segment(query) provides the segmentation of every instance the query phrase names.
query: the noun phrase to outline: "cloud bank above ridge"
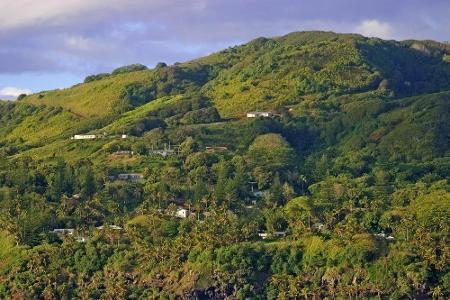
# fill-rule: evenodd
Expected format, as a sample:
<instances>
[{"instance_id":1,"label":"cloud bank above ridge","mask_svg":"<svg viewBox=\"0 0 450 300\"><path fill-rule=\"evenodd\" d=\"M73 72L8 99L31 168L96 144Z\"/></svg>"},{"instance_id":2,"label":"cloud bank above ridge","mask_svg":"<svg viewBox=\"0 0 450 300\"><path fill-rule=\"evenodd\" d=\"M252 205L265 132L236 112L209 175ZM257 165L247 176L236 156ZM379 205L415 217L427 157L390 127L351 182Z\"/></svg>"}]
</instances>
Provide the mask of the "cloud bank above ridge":
<instances>
[{"instance_id":1,"label":"cloud bank above ridge","mask_svg":"<svg viewBox=\"0 0 450 300\"><path fill-rule=\"evenodd\" d=\"M5 77L28 73L30 79L49 81L52 75L67 73L80 77L93 73L109 71L116 66L139 62L151 66L161 60L170 63L187 60L261 36L281 35L292 31L309 30L330 30L338 32L354 32L369 36L391 39L404 39L408 38L445 40L450 33L450 20L447 14L450 9L450 1L434 0L433 5L417 0L390 1L330 0L282 0L278 1L264 0L193 0L189 1L173 0L64 0L44 0L40 1L16 0L12 2L0 1L0 11L5 17L0 25L0 75ZM0 89L7 83L0 82ZM20 83L8 85L24 85Z\"/></svg>"}]
</instances>

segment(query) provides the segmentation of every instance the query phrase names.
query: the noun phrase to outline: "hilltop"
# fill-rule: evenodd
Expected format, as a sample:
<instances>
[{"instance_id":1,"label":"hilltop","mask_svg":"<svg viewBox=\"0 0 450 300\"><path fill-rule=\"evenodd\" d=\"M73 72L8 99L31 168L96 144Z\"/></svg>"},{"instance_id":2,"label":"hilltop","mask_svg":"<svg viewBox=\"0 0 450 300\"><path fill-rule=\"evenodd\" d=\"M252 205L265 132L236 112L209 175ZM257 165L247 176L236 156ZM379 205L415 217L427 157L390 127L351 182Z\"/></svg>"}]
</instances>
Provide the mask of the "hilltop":
<instances>
[{"instance_id":1,"label":"hilltop","mask_svg":"<svg viewBox=\"0 0 450 300\"><path fill-rule=\"evenodd\" d=\"M120 112L118 101L125 98L125 86L145 84L147 95L138 95L147 99L140 101L149 101L162 95L182 93L196 87L203 87L202 92L211 97L217 105L225 110L226 105L222 103L224 98L234 103L245 102L250 95L265 102L255 103L251 101L245 105L281 105L285 102L298 102L307 98L322 98L327 96L384 89L389 89L400 95L409 95L437 91L448 88L448 67L450 45L428 41L406 41L402 42L386 41L354 35L342 35L325 32L299 32L276 38L258 38L244 45L236 46L200 59L168 67L164 64L153 70L131 69L127 71L115 72L110 76L92 76L91 81L73 87L69 89L39 93L27 98L27 102L61 106L85 116L98 117ZM242 113L242 108L235 110L228 108L233 113ZM269 85L276 78L277 85Z\"/></svg>"},{"instance_id":2,"label":"hilltop","mask_svg":"<svg viewBox=\"0 0 450 300\"><path fill-rule=\"evenodd\" d=\"M431 41L389 41L357 35L326 32L296 32L281 37L261 38L191 61L169 65L160 62L153 70L139 64L121 67L109 73L88 75L84 82L66 89L39 92L14 102L0 102L0 246L0 298L108 298L253 299L387 297L399 298L450 297L450 235L448 226L450 217L450 45ZM74 138L85 133L84 139Z\"/></svg>"}]
</instances>

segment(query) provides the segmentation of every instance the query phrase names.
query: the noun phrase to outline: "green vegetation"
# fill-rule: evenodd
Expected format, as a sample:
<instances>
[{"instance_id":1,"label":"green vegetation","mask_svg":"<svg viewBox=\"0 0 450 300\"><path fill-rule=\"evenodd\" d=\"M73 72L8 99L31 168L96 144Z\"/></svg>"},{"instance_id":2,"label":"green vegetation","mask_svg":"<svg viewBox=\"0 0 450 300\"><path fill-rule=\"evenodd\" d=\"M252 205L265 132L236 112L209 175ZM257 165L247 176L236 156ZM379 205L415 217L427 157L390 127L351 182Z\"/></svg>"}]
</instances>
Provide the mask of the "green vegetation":
<instances>
[{"instance_id":1,"label":"green vegetation","mask_svg":"<svg viewBox=\"0 0 450 300\"><path fill-rule=\"evenodd\" d=\"M108 74L89 75L84 83L65 90L48 91L26 96L15 102L0 102L0 298L11 299L311 299L446 299L450 297L450 98L450 46L430 41L390 41L324 32L303 32L270 39L262 38L190 62L168 66L162 62L150 70L141 65L124 66ZM245 112L272 110L273 117L245 118ZM96 139L70 140L73 134L96 134ZM68 233L54 233L53 229L74 229Z\"/></svg>"},{"instance_id":2,"label":"green vegetation","mask_svg":"<svg viewBox=\"0 0 450 300\"><path fill-rule=\"evenodd\" d=\"M144 65L140 64L133 64L129 65L117 68L112 71L112 75L116 75L119 74L132 72L145 70L149 69Z\"/></svg>"},{"instance_id":3,"label":"green vegetation","mask_svg":"<svg viewBox=\"0 0 450 300\"><path fill-rule=\"evenodd\" d=\"M138 72L126 73L104 78L103 80L93 81L83 84L77 85L69 89L42 92L37 94L27 96L23 101L36 105L44 105L56 107L61 107L68 111L73 113L83 118L101 118L113 115L117 111L123 109L124 104L121 98L124 87L130 84L134 84L137 82L142 82L151 77L152 71L142 71Z\"/></svg>"}]
</instances>

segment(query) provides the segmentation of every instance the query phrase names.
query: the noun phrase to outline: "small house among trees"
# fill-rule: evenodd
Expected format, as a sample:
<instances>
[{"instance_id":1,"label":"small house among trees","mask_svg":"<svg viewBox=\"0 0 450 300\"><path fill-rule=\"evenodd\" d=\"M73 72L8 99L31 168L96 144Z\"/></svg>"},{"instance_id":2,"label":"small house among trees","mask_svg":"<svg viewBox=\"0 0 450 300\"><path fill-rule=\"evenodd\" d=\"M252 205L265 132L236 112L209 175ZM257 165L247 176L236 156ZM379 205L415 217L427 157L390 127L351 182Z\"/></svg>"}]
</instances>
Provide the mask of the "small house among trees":
<instances>
[{"instance_id":1,"label":"small house among trees","mask_svg":"<svg viewBox=\"0 0 450 300\"><path fill-rule=\"evenodd\" d=\"M255 118L262 117L269 118L274 116L273 112L267 111L256 111L252 112L248 112L247 114L247 118Z\"/></svg>"},{"instance_id":2,"label":"small house among trees","mask_svg":"<svg viewBox=\"0 0 450 300\"><path fill-rule=\"evenodd\" d=\"M224 146L209 146L211 147L206 147L206 151L209 152L224 152L228 150L228 148Z\"/></svg>"},{"instance_id":3,"label":"small house among trees","mask_svg":"<svg viewBox=\"0 0 450 300\"><path fill-rule=\"evenodd\" d=\"M66 235L73 235L74 231L74 229L70 228L71 229L67 229L61 228L63 229L53 229L52 233Z\"/></svg>"},{"instance_id":4,"label":"small house among trees","mask_svg":"<svg viewBox=\"0 0 450 300\"><path fill-rule=\"evenodd\" d=\"M119 150L114 153L116 155L134 155L134 151L128 150Z\"/></svg>"},{"instance_id":5,"label":"small house among trees","mask_svg":"<svg viewBox=\"0 0 450 300\"><path fill-rule=\"evenodd\" d=\"M175 155L175 150L169 149L159 149L155 150L149 150L149 155L158 155L164 157L170 156L171 155Z\"/></svg>"},{"instance_id":6,"label":"small house among trees","mask_svg":"<svg viewBox=\"0 0 450 300\"><path fill-rule=\"evenodd\" d=\"M73 140L86 140L95 139L99 137L96 135L80 134L79 135L75 135L72 137L70 138Z\"/></svg>"},{"instance_id":7,"label":"small house among trees","mask_svg":"<svg viewBox=\"0 0 450 300\"><path fill-rule=\"evenodd\" d=\"M115 225L102 225L95 228L99 229L97 230L102 230L107 229L116 230L120 231L124 229L123 228L119 226Z\"/></svg>"},{"instance_id":8,"label":"small house among trees","mask_svg":"<svg viewBox=\"0 0 450 300\"><path fill-rule=\"evenodd\" d=\"M134 182L138 182L142 180L144 177L144 175L140 173L125 173L121 174L118 174L117 177L118 180Z\"/></svg>"},{"instance_id":9,"label":"small house among trees","mask_svg":"<svg viewBox=\"0 0 450 300\"><path fill-rule=\"evenodd\" d=\"M176 217L179 218L186 218L190 216L190 211L184 208L178 208L176 212Z\"/></svg>"}]
</instances>

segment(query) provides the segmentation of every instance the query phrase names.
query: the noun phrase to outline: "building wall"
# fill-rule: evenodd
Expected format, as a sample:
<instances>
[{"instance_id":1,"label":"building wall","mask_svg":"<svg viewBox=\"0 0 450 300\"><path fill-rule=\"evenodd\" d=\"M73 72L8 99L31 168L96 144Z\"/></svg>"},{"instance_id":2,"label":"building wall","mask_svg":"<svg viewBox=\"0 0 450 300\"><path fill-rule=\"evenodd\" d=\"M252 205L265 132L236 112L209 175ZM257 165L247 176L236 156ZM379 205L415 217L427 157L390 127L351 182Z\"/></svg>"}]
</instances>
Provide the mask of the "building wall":
<instances>
[{"instance_id":1,"label":"building wall","mask_svg":"<svg viewBox=\"0 0 450 300\"><path fill-rule=\"evenodd\" d=\"M96 135L76 135L72 138L76 140L87 139L95 139L96 137Z\"/></svg>"}]
</instances>

